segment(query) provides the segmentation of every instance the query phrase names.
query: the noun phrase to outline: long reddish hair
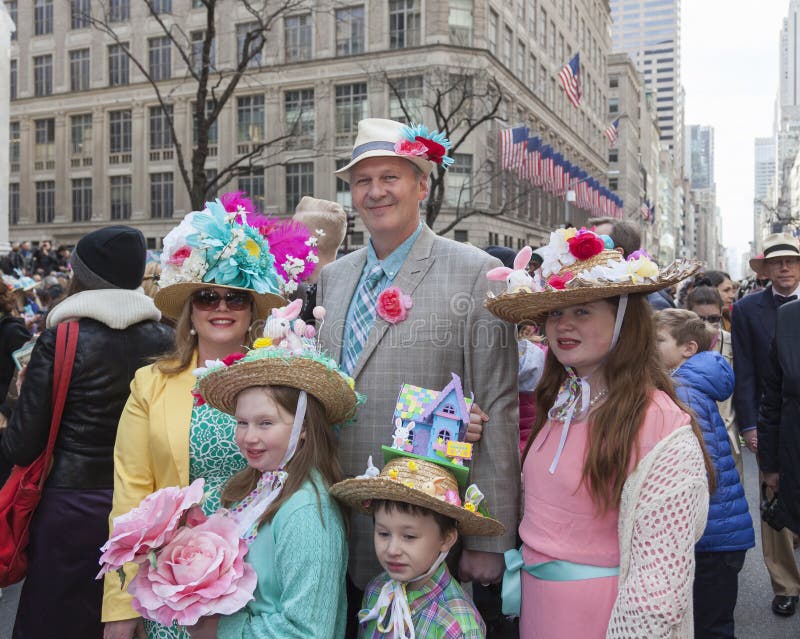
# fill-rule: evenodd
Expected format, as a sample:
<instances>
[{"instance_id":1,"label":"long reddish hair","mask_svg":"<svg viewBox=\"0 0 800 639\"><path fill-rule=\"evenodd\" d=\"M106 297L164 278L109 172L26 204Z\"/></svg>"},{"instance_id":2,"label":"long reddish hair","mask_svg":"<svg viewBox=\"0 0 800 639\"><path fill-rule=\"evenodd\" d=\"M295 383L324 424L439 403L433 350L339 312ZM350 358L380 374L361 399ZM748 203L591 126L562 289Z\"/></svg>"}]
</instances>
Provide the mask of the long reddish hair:
<instances>
[{"instance_id":1,"label":"long reddish hair","mask_svg":"<svg viewBox=\"0 0 800 639\"><path fill-rule=\"evenodd\" d=\"M710 491L714 488L715 469L705 450L702 435L693 412L678 399L670 377L660 364L655 345L655 335L651 308L644 294L629 295L627 307L618 342L602 365L608 389L608 398L589 414L589 438L582 476L597 507L604 512L619 505L623 488L632 459L639 460L638 436L644 421L645 414L655 390L663 391L670 399L690 416L692 428L702 448L709 479ZM544 372L536 390L536 417L523 454L523 462L532 443L547 421L547 413L554 403L559 389L567 377L566 370L550 349L547 354ZM605 300L616 308L620 298Z\"/></svg>"}]
</instances>

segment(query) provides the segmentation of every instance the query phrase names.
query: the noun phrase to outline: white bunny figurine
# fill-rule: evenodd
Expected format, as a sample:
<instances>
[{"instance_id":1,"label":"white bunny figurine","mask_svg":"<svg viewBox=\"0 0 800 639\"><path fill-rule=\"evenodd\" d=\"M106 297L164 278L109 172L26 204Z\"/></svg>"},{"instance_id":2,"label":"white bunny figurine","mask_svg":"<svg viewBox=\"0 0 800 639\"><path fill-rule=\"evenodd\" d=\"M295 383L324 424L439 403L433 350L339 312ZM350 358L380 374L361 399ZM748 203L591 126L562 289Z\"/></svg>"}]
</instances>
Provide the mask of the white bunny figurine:
<instances>
[{"instance_id":1,"label":"white bunny figurine","mask_svg":"<svg viewBox=\"0 0 800 639\"><path fill-rule=\"evenodd\" d=\"M393 435L393 441L392 448L400 450L405 450L405 446L409 439L409 435L415 426L415 422L411 421L406 425L404 426L401 418L395 418L395 429Z\"/></svg>"},{"instance_id":2,"label":"white bunny figurine","mask_svg":"<svg viewBox=\"0 0 800 639\"><path fill-rule=\"evenodd\" d=\"M263 335L270 338L277 347L286 349L293 353L297 354L303 351L303 343L300 336L293 327L302 309L302 300L297 299L286 306L278 309L273 309L265 324ZM302 332L306 329L303 323Z\"/></svg>"},{"instance_id":3,"label":"white bunny figurine","mask_svg":"<svg viewBox=\"0 0 800 639\"><path fill-rule=\"evenodd\" d=\"M504 266L500 267L496 267L488 271L486 276L489 280L498 281L506 280L507 292L511 293L520 291L533 292L535 284L533 279L527 270L527 266L531 258L533 251L530 246L525 246L516 255L513 263L514 267L513 269Z\"/></svg>"}]
</instances>

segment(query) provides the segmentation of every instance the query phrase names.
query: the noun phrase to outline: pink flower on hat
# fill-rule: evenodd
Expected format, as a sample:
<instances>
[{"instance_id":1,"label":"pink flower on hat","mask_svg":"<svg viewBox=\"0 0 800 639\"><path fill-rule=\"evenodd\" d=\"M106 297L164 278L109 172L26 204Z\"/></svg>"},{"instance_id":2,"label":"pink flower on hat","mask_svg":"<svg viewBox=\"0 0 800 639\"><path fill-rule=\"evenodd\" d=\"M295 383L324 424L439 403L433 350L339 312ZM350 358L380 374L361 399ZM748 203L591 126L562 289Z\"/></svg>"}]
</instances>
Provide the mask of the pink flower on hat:
<instances>
[{"instance_id":1,"label":"pink flower on hat","mask_svg":"<svg viewBox=\"0 0 800 639\"><path fill-rule=\"evenodd\" d=\"M192 249L188 246L183 246L175 251L170 257L167 262L169 264L174 265L179 267L182 266L186 259L190 257Z\"/></svg>"},{"instance_id":2,"label":"pink flower on hat","mask_svg":"<svg viewBox=\"0 0 800 639\"><path fill-rule=\"evenodd\" d=\"M397 154L409 156L419 156L427 159L428 149L425 144L418 140L412 141L406 139L402 139L395 143L394 149Z\"/></svg>"},{"instance_id":3,"label":"pink flower on hat","mask_svg":"<svg viewBox=\"0 0 800 639\"><path fill-rule=\"evenodd\" d=\"M378 315L388 323L395 324L405 320L408 315L408 309L412 308L413 304L411 297L403 293L399 287L391 286L386 289L378 296L376 308Z\"/></svg>"},{"instance_id":4,"label":"pink flower on hat","mask_svg":"<svg viewBox=\"0 0 800 639\"><path fill-rule=\"evenodd\" d=\"M547 279L547 284L552 288L556 290L563 290L566 288L566 284L574 278L574 274L570 271L566 271L563 275L554 275Z\"/></svg>"}]
</instances>

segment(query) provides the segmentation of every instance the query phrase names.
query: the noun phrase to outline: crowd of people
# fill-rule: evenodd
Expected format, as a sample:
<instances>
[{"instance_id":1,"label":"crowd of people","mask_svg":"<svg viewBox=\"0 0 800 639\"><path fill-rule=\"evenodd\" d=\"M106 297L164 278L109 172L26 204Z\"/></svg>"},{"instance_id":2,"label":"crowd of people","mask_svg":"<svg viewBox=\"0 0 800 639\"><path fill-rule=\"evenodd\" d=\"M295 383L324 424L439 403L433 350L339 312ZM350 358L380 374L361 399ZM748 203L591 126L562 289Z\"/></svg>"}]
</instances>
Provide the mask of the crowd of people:
<instances>
[{"instance_id":1,"label":"crowd of people","mask_svg":"<svg viewBox=\"0 0 800 639\"><path fill-rule=\"evenodd\" d=\"M742 448L757 452L765 501L775 505L761 524L765 563L773 582L775 615L794 615L800 589L794 546L800 527L800 439L796 433L797 406L800 249L791 234L770 235L747 286L688 259L659 267L642 247L635 224L596 218L585 229L555 228L547 245L515 251L498 247L477 248L438 236L419 218L432 168L449 160L444 135L388 120L362 119L350 162L336 173L350 184L353 205L371 235L367 247L337 258L347 218L339 204L304 197L291 221L265 218L242 193L228 194L187 216L164 239L160 262L147 265L144 236L128 226L110 226L85 235L71 251L42 246L37 258L23 242L5 260L0 302L0 472L33 462L44 450L50 431L58 331L66 323L78 326L78 345L46 488L31 526L27 571L15 620L14 639L52 637L163 638L519 637L523 639L673 637L733 637L739 574L755 536L743 483ZM130 518L155 516L140 505L172 488L186 490L203 482L201 511L185 517L187 528L233 525L246 554L244 599L203 549L164 537L139 559L118 551ZM470 462L417 451L422 429L395 416L399 390L451 389L455 402L438 410L436 419L462 419L464 437L440 439L437 450L454 450Z\"/></svg>"}]
</instances>

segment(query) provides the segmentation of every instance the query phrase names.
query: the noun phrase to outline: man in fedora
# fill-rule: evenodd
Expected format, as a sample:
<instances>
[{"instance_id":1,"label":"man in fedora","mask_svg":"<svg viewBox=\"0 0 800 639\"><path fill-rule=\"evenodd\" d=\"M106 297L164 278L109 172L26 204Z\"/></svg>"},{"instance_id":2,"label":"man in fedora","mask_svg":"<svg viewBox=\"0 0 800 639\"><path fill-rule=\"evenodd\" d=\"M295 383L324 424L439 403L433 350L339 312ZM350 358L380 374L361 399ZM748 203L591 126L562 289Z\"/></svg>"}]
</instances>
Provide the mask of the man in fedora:
<instances>
[{"instance_id":1,"label":"man in fedora","mask_svg":"<svg viewBox=\"0 0 800 639\"><path fill-rule=\"evenodd\" d=\"M760 402L765 389L765 379L770 367L769 354L775 331L778 308L788 301L796 300L800 291L800 251L797 240L789 233L775 233L765 239L763 257L750 259L750 266L761 277L768 278L771 283L764 289L743 298L734 305L732 315L732 340L734 357L735 387L733 400L737 421L748 448L754 452L758 452L757 428ZM771 580L774 596L771 608L776 615L789 616L794 615L800 591L800 572L794 555L792 534L788 529L778 532L762 521L761 526L763 555ZM759 481L765 481L762 474Z\"/></svg>"},{"instance_id":2,"label":"man in fedora","mask_svg":"<svg viewBox=\"0 0 800 639\"><path fill-rule=\"evenodd\" d=\"M341 430L340 459L346 476L362 474L370 454L377 463L382 459L381 446L392 439L391 417L403 382L431 389L444 389L454 372L462 378L464 386L490 418L474 451L471 480L477 483L493 507L492 514L506 526L506 536L492 538L466 537L459 565L460 579L488 583L500 581L504 568L502 552L514 546L518 512L519 480L517 381L517 344L513 327L495 318L482 307L489 288L486 272L501 263L480 250L436 235L420 218L419 205L428 195L428 177L435 163L446 163L447 140L421 129L417 137L401 123L382 119L361 120L350 163L335 173L350 184L353 204L370 234L369 245L338 260L323 270L318 286L318 299L328 312L319 332L322 345L355 379L356 389L368 398L357 414L355 423ZM373 551L372 520L358 514L352 518L349 577L358 591L381 570ZM392 315L383 303L382 293L399 295L405 310ZM350 595L350 606L358 610L357 591Z\"/></svg>"}]
</instances>

